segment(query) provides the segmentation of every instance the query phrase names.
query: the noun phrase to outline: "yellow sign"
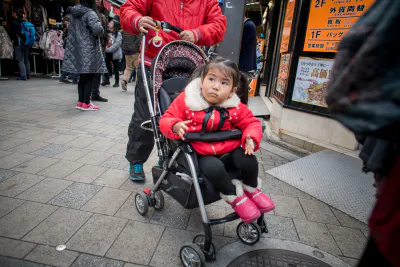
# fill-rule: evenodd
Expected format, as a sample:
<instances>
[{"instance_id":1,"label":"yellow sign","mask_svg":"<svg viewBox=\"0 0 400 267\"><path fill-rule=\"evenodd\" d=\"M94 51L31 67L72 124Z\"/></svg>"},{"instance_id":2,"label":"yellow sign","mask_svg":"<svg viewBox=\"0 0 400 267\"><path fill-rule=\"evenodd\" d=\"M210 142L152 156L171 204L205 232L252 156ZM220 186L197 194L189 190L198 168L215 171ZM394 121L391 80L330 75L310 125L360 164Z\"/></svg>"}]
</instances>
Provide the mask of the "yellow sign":
<instances>
[{"instance_id":1,"label":"yellow sign","mask_svg":"<svg viewBox=\"0 0 400 267\"><path fill-rule=\"evenodd\" d=\"M56 25L56 20L51 18L49 18L49 24L52 25Z\"/></svg>"},{"instance_id":2,"label":"yellow sign","mask_svg":"<svg viewBox=\"0 0 400 267\"><path fill-rule=\"evenodd\" d=\"M363 14L375 1L373 0L312 0L310 10L305 42L303 50L311 52L336 52L339 44L342 38Z\"/></svg>"}]
</instances>

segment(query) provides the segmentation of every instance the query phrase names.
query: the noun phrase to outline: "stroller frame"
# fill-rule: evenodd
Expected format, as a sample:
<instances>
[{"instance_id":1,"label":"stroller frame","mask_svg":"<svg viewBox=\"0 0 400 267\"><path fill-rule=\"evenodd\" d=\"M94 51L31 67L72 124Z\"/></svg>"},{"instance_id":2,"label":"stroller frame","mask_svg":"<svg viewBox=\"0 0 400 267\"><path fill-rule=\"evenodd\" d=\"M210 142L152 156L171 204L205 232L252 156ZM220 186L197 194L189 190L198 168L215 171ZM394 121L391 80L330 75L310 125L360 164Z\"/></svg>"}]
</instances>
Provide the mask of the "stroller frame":
<instances>
[{"instance_id":1,"label":"stroller frame","mask_svg":"<svg viewBox=\"0 0 400 267\"><path fill-rule=\"evenodd\" d=\"M160 133L157 121L156 111L153 107L152 97L150 92L149 85L144 62L144 53L146 45L146 34L143 33L141 55L141 68L148 106L150 114L150 120L142 123L142 129L152 131L154 135L155 142L157 146L158 154L163 169L162 173L152 188L148 188L135 195L135 205L137 210L141 215L145 215L148 211L149 207L153 207L157 210L162 210L164 203L164 198L160 189L160 185L169 172L169 170L174 164L180 154L184 153L186 159L189 167L195 190L203 225L204 235L200 234L195 236L192 243L185 244L180 251L180 256L182 263L186 266L203 266L206 261L216 261L216 250L212 240L212 233L211 226L228 222L241 218L234 212L222 218L218 219L208 219L196 169L192 156L195 152L188 143L180 141L175 141L178 146L170 160L168 160L168 155L170 151L166 137ZM237 231L238 236L242 242L248 245L252 245L258 242L262 233L269 233L264 218L264 214L255 222L246 225L244 222L238 224ZM167 32L171 30L180 33L182 30L165 22L156 22L161 25L161 29ZM160 107L156 105L160 113L161 115L161 111Z\"/></svg>"}]
</instances>

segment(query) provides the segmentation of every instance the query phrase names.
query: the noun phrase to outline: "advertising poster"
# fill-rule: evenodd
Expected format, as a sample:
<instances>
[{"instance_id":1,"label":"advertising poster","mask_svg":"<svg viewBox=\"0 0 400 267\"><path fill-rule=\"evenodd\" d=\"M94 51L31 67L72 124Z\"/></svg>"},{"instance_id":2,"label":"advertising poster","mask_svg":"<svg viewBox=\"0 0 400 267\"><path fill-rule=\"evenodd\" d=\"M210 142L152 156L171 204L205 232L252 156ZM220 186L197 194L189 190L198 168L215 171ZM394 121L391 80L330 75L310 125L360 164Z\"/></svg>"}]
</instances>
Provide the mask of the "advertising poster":
<instances>
[{"instance_id":1,"label":"advertising poster","mask_svg":"<svg viewBox=\"0 0 400 267\"><path fill-rule=\"evenodd\" d=\"M291 56L290 53L286 53L288 54L282 54L281 57L279 69L278 74L277 84L276 87L276 91L283 95L285 94L286 90L287 81L289 73L290 60Z\"/></svg>"},{"instance_id":2,"label":"advertising poster","mask_svg":"<svg viewBox=\"0 0 400 267\"><path fill-rule=\"evenodd\" d=\"M316 58L300 57L297 70L293 92L292 101L304 103L323 107L327 107L324 98L324 92L326 87L327 87L334 61L333 59L320 59Z\"/></svg>"},{"instance_id":3,"label":"advertising poster","mask_svg":"<svg viewBox=\"0 0 400 267\"><path fill-rule=\"evenodd\" d=\"M285 17L284 24L284 28L282 34L282 38L281 42L280 53L283 53L288 51L289 44L290 40L291 30L293 21L295 5L296 1L294 0L288 0Z\"/></svg>"},{"instance_id":4,"label":"advertising poster","mask_svg":"<svg viewBox=\"0 0 400 267\"><path fill-rule=\"evenodd\" d=\"M339 44L342 38L355 23L358 19L375 1L373 0L312 0L310 10L305 42L303 50L310 52L336 52Z\"/></svg>"}]
</instances>

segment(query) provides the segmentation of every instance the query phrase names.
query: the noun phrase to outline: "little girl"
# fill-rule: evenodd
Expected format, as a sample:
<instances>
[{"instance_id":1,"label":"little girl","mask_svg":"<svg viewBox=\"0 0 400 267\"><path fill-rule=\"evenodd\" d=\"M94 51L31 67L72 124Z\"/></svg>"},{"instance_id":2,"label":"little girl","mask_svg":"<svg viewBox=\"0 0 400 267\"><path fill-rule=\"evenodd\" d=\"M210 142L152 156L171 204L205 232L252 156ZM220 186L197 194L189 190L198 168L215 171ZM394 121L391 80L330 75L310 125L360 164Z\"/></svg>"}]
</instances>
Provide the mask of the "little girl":
<instances>
[{"instance_id":1,"label":"little girl","mask_svg":"<svg viewBox=\"0 0 400 267\"><path fill-rule=\"evenodd\" d=\"M245 76L241 74L236 64L229 60L218 57L212 60L205 66L195 72L194 78L185 89L173 102L160 120L160 131L170 139L184 139L185 132L208 132L238 129L242 131L242 140L229 140L213 142L191 142L192 147L198 153L198 161L201 172L207 177L224 200L228 202L245 223L249 223L260 217L262 213L268 212L274 209L274 203L266 195L261 192L261 181L258 177L258 163L254 153L259 147L262 136L261 122L255 117L245 104L241 102L235 91L243 92L243 88L247 88L247 81ZM232 158L231 165L241 170L242 176L242 181L230 178L224 164L218 157L231 152Z\"/></svg>"}]
</instances>

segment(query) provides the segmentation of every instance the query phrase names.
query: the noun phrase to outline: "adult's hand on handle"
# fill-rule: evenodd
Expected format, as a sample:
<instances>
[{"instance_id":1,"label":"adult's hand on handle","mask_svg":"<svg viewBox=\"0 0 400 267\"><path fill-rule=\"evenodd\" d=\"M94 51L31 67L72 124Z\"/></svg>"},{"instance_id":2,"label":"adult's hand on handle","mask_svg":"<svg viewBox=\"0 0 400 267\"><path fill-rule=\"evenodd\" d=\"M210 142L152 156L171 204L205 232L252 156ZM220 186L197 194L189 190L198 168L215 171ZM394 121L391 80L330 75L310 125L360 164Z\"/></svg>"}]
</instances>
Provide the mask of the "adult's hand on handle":
<instances>
[{"instance_id":1,"label":"adult's hand on handle","mask_svg":"<svg viewBox=\"0 0 400 267\"><path fill-rule=\"evenodd\" d=\"M141 18L138 23L138 27L140 31L141 32L147 34L148 32L148 30L156 30L156 23L151 17L145 16Z\"/></svg>"},{"instance_id":2,"label":"adult's hand on handle","mask_svg":"<svg viewBox=\"0 0 400 267\"><path fill-rule=\"evenodd\" d=\"M179 36L182 40L187 41L193 43L195 42L195 37L193 32L189 30L186 30L182 32L179 35Z\"/></svg>"}]
</instances>

